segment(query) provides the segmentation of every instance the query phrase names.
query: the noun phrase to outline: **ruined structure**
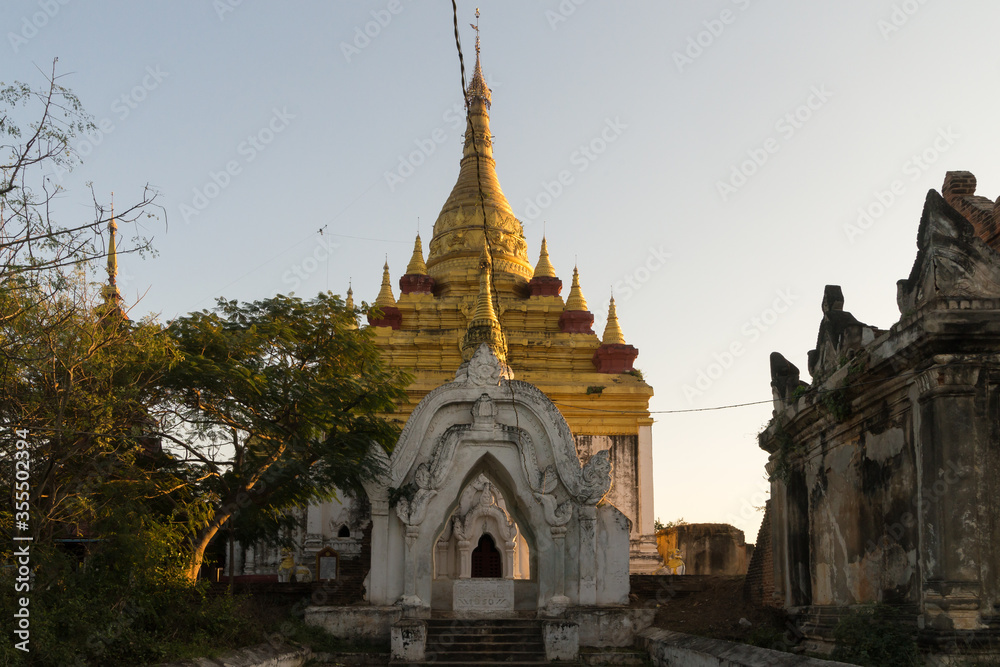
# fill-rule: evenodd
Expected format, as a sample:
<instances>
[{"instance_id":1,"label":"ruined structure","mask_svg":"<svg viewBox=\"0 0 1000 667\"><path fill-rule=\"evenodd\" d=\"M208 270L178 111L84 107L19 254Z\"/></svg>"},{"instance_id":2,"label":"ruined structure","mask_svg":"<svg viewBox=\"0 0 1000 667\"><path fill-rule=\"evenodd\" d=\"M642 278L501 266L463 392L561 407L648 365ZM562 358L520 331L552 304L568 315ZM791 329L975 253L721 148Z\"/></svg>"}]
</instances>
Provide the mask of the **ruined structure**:
<instances>
[{"instance_id":1,"label":"ruined structure","mask_svg":"<svg viewBox=\"0 0 1000 667\"><path fill-rule=\"evenodd\" d=\"M948 172L941 195L933 190L927 194L917 236L917 255L909 276L896 285L900 320L886 331L860 322L844 309L845 299L838 286L826 287L816 348L807 356L812 383L800 382L798 369L776 352L771 358L774 417L758 439L768 453L772 496L769 508L774 600L800 617L800 627L813 639L827 639L841 614L858 603L883 602L900 606L916 623L924 647L940 652L1000 654L1000 235L1000 204L975 195L976 180L970 172ZM769 581L756 590L771 590Z\"/></svg>"},{"instance_id":2,"label":"ruined structure","mask_svg":"<svg viewBox=\"0 0 1000 667\"><path fill-rule=\"evenodd\" d=\"M749 561L753 553L754 545L746 545L744 533L729 524L701 523L691 524L683 523L657 532L657 545L663 563L668 566L672 557L679 558L684 564L684 575L713 575L736 576L746 574Z\"/></svg>"}]
</instances>

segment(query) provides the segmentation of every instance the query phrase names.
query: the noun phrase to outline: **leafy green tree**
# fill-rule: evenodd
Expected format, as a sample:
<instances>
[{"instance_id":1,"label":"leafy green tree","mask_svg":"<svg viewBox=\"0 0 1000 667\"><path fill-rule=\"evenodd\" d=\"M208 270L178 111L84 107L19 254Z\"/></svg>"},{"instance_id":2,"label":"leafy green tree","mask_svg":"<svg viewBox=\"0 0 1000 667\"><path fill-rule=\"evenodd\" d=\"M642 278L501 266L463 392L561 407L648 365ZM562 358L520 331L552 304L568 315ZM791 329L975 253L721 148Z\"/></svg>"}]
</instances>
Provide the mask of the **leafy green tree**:
<instances>
[{"instance_id":1,"label":"leafy green tree","mask_svg":"<svg viewBox=\"0 0 1000 667\"><path fill-rule=\"evenodd\" d=\"M337 488L350 492L383 471L375 448L389 451L398 436L398 429L386 416L403 396L408 377L382 362L369 330L356 328L357 313L332 294L321 294L310 302L282 295L250 303L220 300L215 310L192 313L173 322L168 330L182 357L167 374L160 416L165 440L181 460L193 467L199 497L210 509L208 521L196 526L190 537L191 559L188 578L196 579L207 547L219 531L242 507L272 518L291 508L333 497Z\"/></svg>"},{"instance_id":2,"label":"leafy green tree","mask_svg":"<svg viewBox=\"0 0 1000 667\"><path fill-rule=\"evenodd\" d=\"M30 450L31 527L36 538L46 542L56 537L72 537L94 523L108 497L161 497L175 503L171 490L183 485L188 472L161 452L148 406L156 400L165 371L177 356L161 326L152 321L130 322L119 309L108 309L78 277L49 299L39 287L0 291L0 308L19 314L0 323L0 335L17 342L8 348L12 353L0 359L0 422L27 431ZM15 439L9 431L0 440L0 467L8 491L16 452ZM3 527L9 530L11 504L0 509ZM122 492L109 493L109 484L123 487Z\"/></svg>"}]
</instances>

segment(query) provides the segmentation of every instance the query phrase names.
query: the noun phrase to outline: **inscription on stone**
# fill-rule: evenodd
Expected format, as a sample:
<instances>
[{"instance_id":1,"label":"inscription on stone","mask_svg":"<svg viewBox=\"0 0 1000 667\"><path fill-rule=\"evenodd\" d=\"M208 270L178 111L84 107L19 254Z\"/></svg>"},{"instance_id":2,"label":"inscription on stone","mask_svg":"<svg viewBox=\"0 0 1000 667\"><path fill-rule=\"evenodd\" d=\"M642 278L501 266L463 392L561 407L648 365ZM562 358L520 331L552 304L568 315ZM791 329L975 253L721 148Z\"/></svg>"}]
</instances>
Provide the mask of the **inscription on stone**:
<instances>
[{"instance_id":1,"label":"inscription on stone","mask_svg":"<svg viewBox=\"0 0 1000 667\"><path fill-rule=\"evenodd\" d=\"M319 558L319 580L333 580L337 578L338 570L337 571L338 558L335 554L330 556L323 556Z\"/></svg>"},{"instance_id":2,"label":"inscription on stone","mask_svg":"<svg viewBox=\"0 0 1000 667\"><path fill-rule=\"evenodd\" d=\"M514 581L506 579L478 578L476 579L459 579L454 582L453 591L453 610L458 611L476 614L491 614L512 612L514 608Z\"/></svg>"}]
</instances>

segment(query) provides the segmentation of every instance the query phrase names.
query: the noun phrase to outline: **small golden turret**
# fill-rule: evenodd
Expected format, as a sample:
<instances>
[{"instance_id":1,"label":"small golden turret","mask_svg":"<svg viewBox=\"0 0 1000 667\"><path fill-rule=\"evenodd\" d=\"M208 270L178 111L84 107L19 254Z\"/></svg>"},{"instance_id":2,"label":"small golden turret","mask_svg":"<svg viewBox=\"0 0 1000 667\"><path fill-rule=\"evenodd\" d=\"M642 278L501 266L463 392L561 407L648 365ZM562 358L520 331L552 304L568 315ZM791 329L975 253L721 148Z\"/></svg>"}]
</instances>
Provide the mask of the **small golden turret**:
<instances>
[{"instance_id":1,"label":"small golden turret","mask_svg":"<svg viewBox=\"0 0 1000 667\"><path fill-rule=\"evenodd\" d=\"M389 269L387 260L383 268L383 274L381 288L374 304L382 308L389 307L396 307L396 302L392 290L390 279Z\"/></svg>"},{"instance_id":2,"label":"small golden turret","mask_svg":"<svg viewBox=\"0 0 1000 667\"><path fill-rule=\"evenodd\" d=\"M618 321L615 302L612 295L610 302L606 327L602 339L602 344L609 345L617 344L622 346L626 343Z\"/></svg>"},{"instance_id":3,"label":"small golden turret","mask_svg":"<svg viewBox=\"0 0 1000 667\"><path fill-rule=\"evenodd\" d=\"M348 328L353 330L358 328L357 325L356 316L352 313L355 309L355 305L353 297L353 291L350 283L346 294L345 305L346 309L351 312Z\"/></svg>"},{"instance_id":4,"label":"small golden turret","mask_svg":"<svg viewBox=\"0 0 1000 667\"><path fill-rule=\"evenodd\" d=\"M482 343L486 343L501 362L506 363L507 349L506 344L496 312L493 305L493 298L491 285L492 275L492 262L489 251L484 241L479 264L479 281L480 285L475 312L463 339L461 348L463 361L469 361Z\"/></svg>"},{"instance_id":5,"label":"small golden turret","mask_svg":"<svg viewBox=\"0 0 1000 667\"><path fill-rule=\"evenodd\" d=\"M412 255L406 270L406 275L427 275L427 268L423 259L421 238L418 232L416 237Z\"/></svg>"},{"instance_id":6,"label":"small golden turret","mask_svg":"<svg viewBox=\"0 0 1000 667\"><path fill-rule=\"evenodd\" d=\"M549 257L546 238L543 235L539 259L534 269L533 278L537 278L541 277L548 278L553 278L557 277L554 267L551 263Z\"/></svg>"},{"instance_id":7,"label":"small golden turret","mask_svg":"<svg viewBox=\"0 0 1000 667\"><path fill-rule=\"evenodd\" d=\"M578 269L575 265L574 269L570 293L567 299L565 307L565 311L588 311L588 305L584 297L580 286Z\"/></svg>"},{"instance_id":8,"label":"small golden turret","mask_svg":"<svg viewBox=\"0 0 1000 667\"><path fill-rule=\"evenodd\" d=\"M110 221L108 225L109 233L109 243L107 257L107 272L108 276L107 283L103 285L101 291L103 302L100 308L102 313L108 314L113 313L119 319L128 320L127 316L122 307L123 299L120 294L117 284L118 265L117 260L117 242L116 233L118 228L114 213L112 200Z\"/></svg>"}]
</instances>

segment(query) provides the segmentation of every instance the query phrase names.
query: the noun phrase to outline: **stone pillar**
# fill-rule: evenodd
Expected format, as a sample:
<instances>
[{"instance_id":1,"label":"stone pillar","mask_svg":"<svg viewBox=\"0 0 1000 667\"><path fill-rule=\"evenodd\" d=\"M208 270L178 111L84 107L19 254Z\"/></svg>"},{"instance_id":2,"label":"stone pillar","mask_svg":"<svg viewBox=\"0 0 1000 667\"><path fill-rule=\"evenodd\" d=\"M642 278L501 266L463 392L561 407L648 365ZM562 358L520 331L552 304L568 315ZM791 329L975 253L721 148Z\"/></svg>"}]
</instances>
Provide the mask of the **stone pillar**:
<instances>
[{"instance_id":1,"label":"stone pillar","mask_svg":"<svg viewBox=\"0 0 1000 667\"><path fill-rule=\"evenodd\" d=\"M780 600L783 607L787 608L793 605L790 596L788 551L787 536L787 521L785 491L785 486L781 481L774 477L777 466L777 460L770 460L764 468L771 480L771 531L773 575L774 588L773 595L775 600Z\"/></svg>"},{"instance_id":2,"label":"stone pillar","mask_svg":"<svg viewBox=\"0 0 1000 667\"><path fill-rule=\"evenodd\" d=\"M547 661L561 661L576 662L579 657L579 628L576 622L557 620L555 621L543 621L543 637Z\"/></svg>"},{"instance_id":3,"label":"stone pillar","mask_svg":"<svg viewBox=\"0 0 1000 667\"><path fill-rule=\"evenodd\" d=\"M404 596L410 598L416 596L416 563L417 555L413 547L419 534L419 526L405 525L405 538L406 552L404 560Z\"/></svg>"},{"instance_id":4,"label":"stone pillar","mask_svg":"<svg viewBox=\"0 0 1000 667\"><path fill-rule=\"evenodd\" d=\"M980 500L974 471L979 467L983 440L991 437L988 426L977 412L977 387L980 368L972 365L946 364L933 367L917 377L918 407L917 442L918 472L918 505L920 512L921 571L923 576L923 603L928 625L942 629L972 630L980 627L980 598L983 591L978 553L981 528L978 521Z\"/></svg>"},{"instance_id":5,"label":"stone pillar","mask_svg":"<svg viewBox=\"0 0 1000 667\"><path fill-rule=\"evenodd\" d=\"M436 546L436 557L435 568L436 576L441 577L452 577L452 572L448 566L448 557L449 545L448 541L443 540L439 540Z\"/></svg>"},{"instance_id":6,"label":"stone pillar","mask_svg":"<svg viewBox=\"0 0 1000 667\"><path fill-rule=\"evenodd\" d=\"M555 559L555 596L560 598L565 597L565 535L567 531L566 526L555 526L550 529L554 541Z\"/></svg>"},{"instance_id":7,"label":"stone pillar","mask_svg":"<svg viewBox=\"0 0 1000 667\"><path fill-rule=\"evenodd\" d=\"M424 621L413 619L401 619L392 625L391 632L391 653L393 661L408 662L420 662L425 659L427 635L427 627Z\"/></svg>"},{"instance_id":8,"label":"stone pillar","mask_svg":"<svg viewBox=\"0 0 1000 667\"><path fill-rule=\"evenodd\" d=\"M467 540L460 539L457 543L457 551L459 563L459 571L458 578L463 579L471 578L471 543Z\"/></svg>"},{"instance_id":9,"label":"stone pillar","mask_svg":"<svg viewBox=\"0 0 1000 667\"><path fill-rule=\"evenodd\" d=\"M387 599L389 548L388 539L389 513L388 500L371 500L372 521L371 544L371 565L369 580L368 598L371 603L379 605L389 604L393 601Z\"/></svg>"},{"instance_id":10,"label":"stone pillar","mask_svg":"<svg viewBox=\"0 0 1000 667\"><path fill-rule=\"evenodd\" d=\"M515 545L516 535L513 539L509 540L504 543L504 554L503 575L505 579L515 579Z\"/></svg>"},{"instance_id":11,"label":"stone pillar","mask_svg":"<svg viewBox=\"0 0 1000 667\"><path fill-rule=\"evenodd\" d=\"M642 535L655 535L655 516L653 490L654 490L651 424L644 424L639 426L638 435L638 450L637 463L639 474L637 531Z\"/></svg>"},{"instance_id":12,"label":"stone pillar","mask_svg":"<svg viewBox=\"0 0 1000 667\"><path fill-rule=\"evenodd\" d=\"M597 587L596 582L596 507L591 504L579 507L580 542L579 549L579 605L591 605L596 604Z\"/></svg>"},{"instance_id":13,"label":"stone pillar","mask_svg":"<svg viewBox=\"0 0 1000 667\"><path fill-rule=\"evenodd\" d=\"M310 505L307 509L306 530L307 534L319 534L322 539L323 525L322 519L323 509L321 505Z\"/></svg>"}]
</instances>

